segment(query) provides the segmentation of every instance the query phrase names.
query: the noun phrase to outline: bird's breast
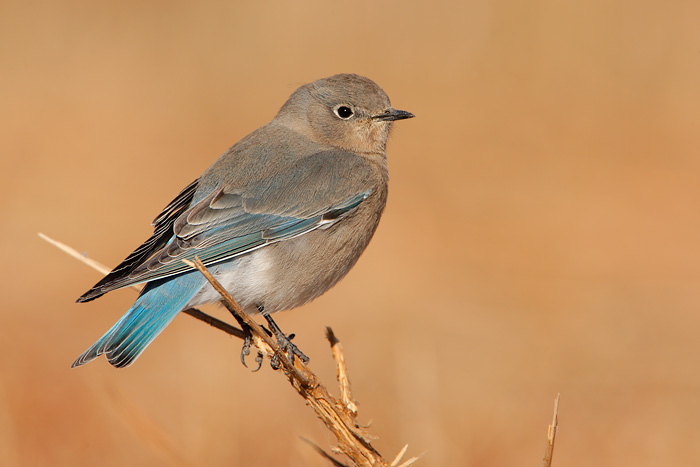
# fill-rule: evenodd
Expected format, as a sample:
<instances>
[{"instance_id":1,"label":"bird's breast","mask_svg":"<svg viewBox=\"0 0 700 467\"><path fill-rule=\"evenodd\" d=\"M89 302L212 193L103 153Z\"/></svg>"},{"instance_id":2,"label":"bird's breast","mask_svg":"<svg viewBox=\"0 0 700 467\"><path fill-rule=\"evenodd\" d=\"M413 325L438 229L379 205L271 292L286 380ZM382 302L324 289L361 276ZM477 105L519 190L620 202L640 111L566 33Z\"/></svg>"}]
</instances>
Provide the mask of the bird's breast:
<instances>
[{"instance_id":1,"label":"bird's breast","mask_svg":"<svg viewBox=\"0 0 700 467\"><path fill-rule=\"evenodd\" d=\"M273 265L269 272L271 279L265 300L266 308L275 311L293 308L301 305L321 295L342 279L355 264L371 239L377 227L386 197L371 195L358 209L328 228L320 228L296 238L274 244L266 248Z\"/></svg>"},{"instance_id":2,"label":"bird's breast","mask_svg":"<svg viewBox=\"0 0 700 467\"><path fill-rule=\"evenodd\" d=\"M264 306L267 311L272 312L294 308L310 301L327 291L348 273L367 246L377 227L386 199L386 189L375 191L359 206L342 219L326 228L320 228L297 237L271 244L228 261L211 266L210 270L246 311L254 312L258 306ZM192 306L221 299L208 284L189 305Z\"/></svg>"}]
</instances>

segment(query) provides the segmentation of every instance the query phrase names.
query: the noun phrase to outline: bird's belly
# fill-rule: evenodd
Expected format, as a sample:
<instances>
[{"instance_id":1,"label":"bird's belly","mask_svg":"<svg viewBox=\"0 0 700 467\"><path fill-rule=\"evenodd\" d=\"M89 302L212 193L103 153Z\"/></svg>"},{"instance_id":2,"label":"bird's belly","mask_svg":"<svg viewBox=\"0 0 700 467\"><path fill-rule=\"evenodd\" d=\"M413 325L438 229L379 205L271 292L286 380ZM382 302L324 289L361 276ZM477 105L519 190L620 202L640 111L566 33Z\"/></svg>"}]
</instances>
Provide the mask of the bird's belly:
<instances>
[{"instance_id":1,"label":"bird's belly","mask_svg":"<svg viewBox=\"0 0 700 467\"><path fill-rule=\"evenodd\" d=\"M254 313L260 303L260 299L265 296L265 292L270 286L271 269L273 265L266 246L247 254L227 261L208 266L209 270L222 285L233 297L236 302L250 313ZM193 298L187 306L192 307L207 303L213 303L221 301L221 296L207 282Z\"/></svg>"},{"instance_id":2,"label":"bird's belly","mask_svg":"<svg viewBox=\"0 0 700 467\"><path fill-rule=\"evenodd\" d=\"M367 245L376 227L376 221L359 229L354 219L346 219L326 230L318 229L298 237L269 245L236 258L208 267L224 287L246 311L253 313L258 306L264 306L267 311L272 312L294 308L314 299L328 290L347 274ZM208 283L190 302L189 306L220 301L220 297Z\"/></svg>"}]
</instances>

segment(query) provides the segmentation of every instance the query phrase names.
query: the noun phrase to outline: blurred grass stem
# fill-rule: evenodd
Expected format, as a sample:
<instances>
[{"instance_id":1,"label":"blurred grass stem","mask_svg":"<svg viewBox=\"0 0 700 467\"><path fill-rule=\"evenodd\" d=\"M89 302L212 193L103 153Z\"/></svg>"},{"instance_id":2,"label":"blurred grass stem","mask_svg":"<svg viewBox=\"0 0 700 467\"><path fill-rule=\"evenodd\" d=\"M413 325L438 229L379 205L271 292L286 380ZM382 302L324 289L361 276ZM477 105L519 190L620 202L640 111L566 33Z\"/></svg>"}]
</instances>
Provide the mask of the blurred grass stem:
<instances>
[{"instance_id":1,"label":"blurred grass stem","mask_svg":"<svg viewBox=\"0 0 700 467\"><path fill-rule=\"evenodd\" d=\"M548 442L543 461L543 467L551 467L553 453L555 440L558 429L558 414L559 408L560 394L558 394L555 400L554 407L554 412L552 422L552 424L548 426Z\"/></svg>"},{"instance_id":2,"label":"blurred grass stem","mask_svg":"<svg viewBox=\"0 0 700 467\"><path fill-rule=\"evenodd\" d=\"M55 246L62 251L99 272L106 275L110 272L109 268L101 263L82 254L73 248L42 233L38 233L38 236L49 243ZM205 313L195 308L192 308L181 311L184 313L227 333L228 334L243 339L244 335L243 331L227 323ZM141 284L130 286L139 292L143 287Z\"/></svg>"}]
</instances>

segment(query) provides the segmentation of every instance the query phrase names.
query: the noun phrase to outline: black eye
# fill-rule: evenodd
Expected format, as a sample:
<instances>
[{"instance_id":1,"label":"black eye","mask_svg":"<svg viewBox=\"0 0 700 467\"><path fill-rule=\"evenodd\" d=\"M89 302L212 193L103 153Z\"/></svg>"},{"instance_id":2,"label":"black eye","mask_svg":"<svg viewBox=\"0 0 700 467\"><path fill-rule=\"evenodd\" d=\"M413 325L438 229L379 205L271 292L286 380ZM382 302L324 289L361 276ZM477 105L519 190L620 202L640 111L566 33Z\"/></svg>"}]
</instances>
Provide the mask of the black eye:
<instances>
[{"instance_id":1,"label":"black eye","mask_svg":"<svg viewBox=\"0 0 700 467\"><path fill-rule=\"evenodd\" d=\"M346 119L350 118L353 114L353 113L352 109L347 106L340 106L335 109L335 111L336 115L342 119Z\"/></svg>"}]
</instances>

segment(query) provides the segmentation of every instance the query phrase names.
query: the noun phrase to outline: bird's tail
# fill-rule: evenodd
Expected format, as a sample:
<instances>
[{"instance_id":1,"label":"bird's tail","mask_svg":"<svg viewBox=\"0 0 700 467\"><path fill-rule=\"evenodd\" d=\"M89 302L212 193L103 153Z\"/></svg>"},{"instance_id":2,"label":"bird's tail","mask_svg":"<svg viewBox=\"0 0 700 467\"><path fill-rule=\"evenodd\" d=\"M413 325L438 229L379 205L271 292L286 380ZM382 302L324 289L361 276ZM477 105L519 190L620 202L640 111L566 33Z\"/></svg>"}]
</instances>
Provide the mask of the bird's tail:
<instances>
[{"instance_id":1,"label":"bird's tail","mask_svg":"<svg viewBox=\"0 0 700 467\"><path fill-rule=\"evenodd\" d=\"M143 351L163 330L185 306L198 290L200 283L193 279L192 274L185 274L181 276L149 283L136 301L123 317L96 342L76 359L71 367L77 367L83 365L104 354L111 365L120 368L130 365Z\"/></svg>"}]
</instances>

